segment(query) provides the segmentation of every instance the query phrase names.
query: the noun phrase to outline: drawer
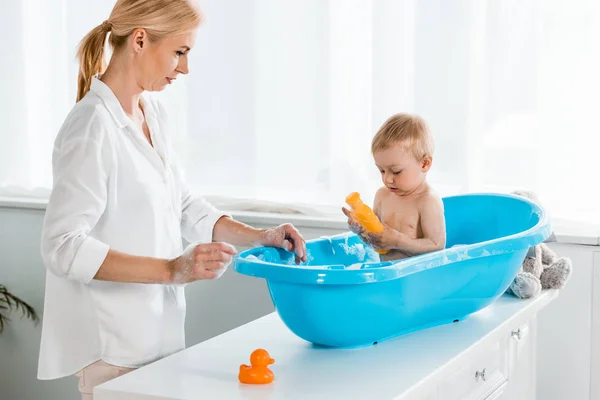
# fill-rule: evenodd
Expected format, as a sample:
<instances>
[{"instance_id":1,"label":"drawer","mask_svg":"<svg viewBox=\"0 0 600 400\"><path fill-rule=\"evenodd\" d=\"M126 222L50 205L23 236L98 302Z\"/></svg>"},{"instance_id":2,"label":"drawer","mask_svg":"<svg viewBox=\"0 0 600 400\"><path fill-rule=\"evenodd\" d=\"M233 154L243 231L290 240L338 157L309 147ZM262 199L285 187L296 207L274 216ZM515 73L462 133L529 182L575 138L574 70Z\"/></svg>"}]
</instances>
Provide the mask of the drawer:
<instances>
[{"instance_id":1,"label":"drawer","mask_svg":"<svg viewBox=\"0 0 600 400\"><path fill-rule=\"evenodd\" d=\"M490 395L484 400L499 400L503 399L503 396L507 387L508 382L505 382L504 384ZM509 399L505 397L508 400L510 400Z\"/></svg>"},{"instance_id":2,"label":"drawer","mask_svg":"<svg viewBox=\"0 0 600 400\"><path fill-rule=\"evenodd\" d=\"M485 400L497 390L503 386L508 380L508 354L507 341L497 342L482 354L474 357L472 362L468 362L465 366L442 382L438 388L438 396L439 400Z\"/></svg>"},{"instance_id":3,"label":"drawer","mask_svg":"<svg viewBox=\"0 0 600 400\"><path fill-rule=\"evenodd\" d=\"M402 395L395 400L438 400L437 389L435 386L433 388L428 386L423 388L419 390L413 390L408 393Z\"/></svg>"},{"instance_id":4,"label":"drawer","mask_svg":"<svg viewBox=\"0 0 600 400\"><path fill-rule=\"evenodd\" d=\"M530 330L529 324L527 323L517 327L511 331L511 345L513 354L512 358L516 361L521 353L527 346L529 342Z\"/></svg>"}]
</instances>

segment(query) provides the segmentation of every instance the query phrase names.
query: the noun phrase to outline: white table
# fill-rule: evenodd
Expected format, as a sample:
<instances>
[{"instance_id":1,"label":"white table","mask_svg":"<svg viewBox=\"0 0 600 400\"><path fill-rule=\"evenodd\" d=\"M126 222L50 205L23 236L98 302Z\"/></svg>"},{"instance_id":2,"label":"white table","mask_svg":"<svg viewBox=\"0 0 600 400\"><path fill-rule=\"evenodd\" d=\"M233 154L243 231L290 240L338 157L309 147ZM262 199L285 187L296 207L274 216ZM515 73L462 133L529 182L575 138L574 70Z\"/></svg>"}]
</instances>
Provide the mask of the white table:
<instances>
[{"instance_id":1,"label":"white table","mask_svg":"<svg viewBox=\"0 0 600 400\"><path fill-rule=\"evenodd\" d=\"M350 399L354 400L397 399L467 400L474 399L535 399L535 315L559 294L555 291L546 291L533 300L522 300L506 295L485 309L458 323L440 326L420 331L366 348L348 350L316 348L297 337L284 326L276 313L271 314L97 387L94 398L98 400L271 399ZM271 367L276 380L270 385L246 385L239 383L237 377L240 364L249 364L249 355L257 348L265 348L276 361Z\"/></svg>"}]
</instances>

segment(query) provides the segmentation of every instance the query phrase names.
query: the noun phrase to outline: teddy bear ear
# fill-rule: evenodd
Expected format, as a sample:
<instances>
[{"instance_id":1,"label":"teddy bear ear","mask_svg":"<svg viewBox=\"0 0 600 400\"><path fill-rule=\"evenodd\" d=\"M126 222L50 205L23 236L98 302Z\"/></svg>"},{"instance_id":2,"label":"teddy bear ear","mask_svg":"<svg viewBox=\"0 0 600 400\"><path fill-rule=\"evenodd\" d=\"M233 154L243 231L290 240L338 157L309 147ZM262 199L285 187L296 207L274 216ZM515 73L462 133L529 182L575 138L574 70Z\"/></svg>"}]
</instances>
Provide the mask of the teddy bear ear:
<instances>
[{"instance_id":1,"label":"teddy bear ear","mask_svg":"<svg viewBox=\"0 0 600 400\"><path fill-rule=\"evenodd\" d=\"M554 231L552 231L549 237L543 243L557 242L557 239L555 234Z\"/></svg>"},{"instance_id":2,"label":"teddy bear ear","mask_svg":"<svg viewBox=\"0 0 600 400\"><path fill-rule=\"evenodd\" d=\"M535 192L527 190L516 190L512 192L512 194L523 197L534 202L535 203L539 205L541 203L540 202L539 198Z\"/></svg>"}]
</instances>

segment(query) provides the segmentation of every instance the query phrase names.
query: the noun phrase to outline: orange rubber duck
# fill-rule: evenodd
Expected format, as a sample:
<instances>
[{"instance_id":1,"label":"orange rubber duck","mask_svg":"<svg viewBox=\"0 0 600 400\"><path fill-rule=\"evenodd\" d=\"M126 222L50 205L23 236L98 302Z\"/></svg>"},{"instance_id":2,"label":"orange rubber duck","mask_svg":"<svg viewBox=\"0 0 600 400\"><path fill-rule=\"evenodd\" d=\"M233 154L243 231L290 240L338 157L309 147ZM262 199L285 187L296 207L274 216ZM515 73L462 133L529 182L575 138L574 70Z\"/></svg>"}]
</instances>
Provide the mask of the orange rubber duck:
<instances>
[{"instance_id":1,"label":"orange rubber duck","mask_svg":"<svg viewBox=\"0 0 600 400\"><path fill-rule=\"evenodd\" d=\"M352 214L358 223L368 232L382 232L385 228L375 214L372 209L361 200L359 193L353 192L346 197L346 202L352 209ZM388 250L375 250L380 254L384 254L388 253Z\"/></svg>"},{"instance_id":2,"label":"orange rubber duck","mask_svg":"<svg viewBox=\"0 0 600 400\"><path fill-rule=\"evenodd\" d=\"M241 364L238 378L240 382L248 384L266 384L271 383L274 379L274 374L267 366L275 362L275 360L271 358L268 352L263 349L258 349L253 351L250 357L251 366Z\"/></svg>"}]
</instances>

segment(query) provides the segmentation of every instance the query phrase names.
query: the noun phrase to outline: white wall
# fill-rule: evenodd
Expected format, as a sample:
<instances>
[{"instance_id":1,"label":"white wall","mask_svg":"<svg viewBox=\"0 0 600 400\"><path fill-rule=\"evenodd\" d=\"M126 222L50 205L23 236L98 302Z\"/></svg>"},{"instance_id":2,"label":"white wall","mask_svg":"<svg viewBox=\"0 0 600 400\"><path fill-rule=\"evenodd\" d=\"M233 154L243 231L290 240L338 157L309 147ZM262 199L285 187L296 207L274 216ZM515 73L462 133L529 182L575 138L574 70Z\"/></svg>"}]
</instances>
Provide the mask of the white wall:
<instances>
[{"instance_id":1,"label":"white wall","mask_svg":"<svg viewBox=\"0 0 600 400\"><path fill-rule=\"evenodd\" d=\"M600 377L590 374L590 364L600 362L600 357L592 358L594 351L600 356L598 345L592 348L592 337L600 337L600 329L593 334L591 329L593 321L600 322L600 300L596 309L592 309L592 291L595 277L600 286L600 248L593 246L582 246L555 244L554 248L561 254L572 258L575 270L571 281L558 299L539 315L538 380L538 399L553 400L600 398L600 392L596 392L597 397L590 397L590 385ZM272 311L273 307L263 281L227 271L219 281L190 284L187 289L188 313L186 332L189 346L255 319ZM40 233L43 215L41 210L0 208L0 283L5 285L14 293L32 305L41 313L43 309L44 281L45 271L39 252ZM0 338L0 399L13 400L74 400L79 398L75 378L65 378L54 381L37 381L36 376L41 326L34 327L30 322L15 316ZM338 233L339 229L299 228L307 238Z\"/></svg>"}]
</instances>

